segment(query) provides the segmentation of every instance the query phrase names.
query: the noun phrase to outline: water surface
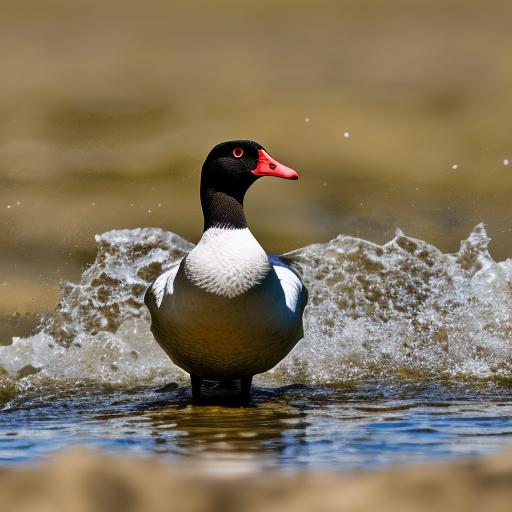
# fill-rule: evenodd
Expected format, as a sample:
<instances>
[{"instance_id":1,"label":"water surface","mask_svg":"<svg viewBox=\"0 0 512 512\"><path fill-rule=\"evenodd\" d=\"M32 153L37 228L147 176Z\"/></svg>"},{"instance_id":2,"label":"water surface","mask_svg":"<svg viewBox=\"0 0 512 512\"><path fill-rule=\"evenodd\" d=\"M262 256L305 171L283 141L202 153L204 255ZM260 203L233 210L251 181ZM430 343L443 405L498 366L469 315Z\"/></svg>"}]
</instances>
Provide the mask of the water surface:
<instances>
[{"instance_id":1,"label":"water surface","mask_svg":"<svg viewBox=\"0 0 512 512\"><path fill-rule=\"evenodd\" d=\"M507 387L489 385L477 387L429 382L373 382L348 387L311 387L299 385L271 389L257 388L251 407L238 407L234 398L226 390L207 397L205 405L191 405L189 389L185 388L87 395L38 398L11 404L0 415L0 460L3 464L33 460L73 444L100 447L113 452L132 455L154 455L160 458L185 463L207 462L211 471L277 469L374 468L402 462L451 458L492 453L512 442L512 390Z\"/></svg>"}]
</instances>

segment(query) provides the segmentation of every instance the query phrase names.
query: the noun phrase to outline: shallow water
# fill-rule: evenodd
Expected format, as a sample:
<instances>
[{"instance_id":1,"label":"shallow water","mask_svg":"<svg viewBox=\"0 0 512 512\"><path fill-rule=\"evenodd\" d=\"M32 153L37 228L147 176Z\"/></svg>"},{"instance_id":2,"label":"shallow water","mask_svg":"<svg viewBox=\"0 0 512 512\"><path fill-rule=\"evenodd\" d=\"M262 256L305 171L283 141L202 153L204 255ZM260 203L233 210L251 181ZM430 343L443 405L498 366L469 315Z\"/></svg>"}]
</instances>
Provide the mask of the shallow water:
<instances>
[{"instance_id":1,"label":"shallow water","mask_svg":"<svg viewBox=\"0 0 512 512\"><path fill-rule=\"evenodd\" d=\"M252 408L240 408L231 394L210 389L207 406L191 406L187 376L171 363L152 338L141 296L149 282L193 247L172 233L152 228L108 232L97 237L98 253L96 260L83 274L80 283L64 283L61 300L54 314L44 321L38 333L27 338L15 338L10 346L0 347L0 397L4 405L0 417L0 458L4 463L30 460L72 444L86 444L134 454L153 454L183 461L214 460L210 468L233 467L240 469L323 467L366 468L404 461L471 455L494 451L512 439L512 261L494 262L488 251L489 239L482 224L475 229L456 254L444 254L426 242L398 234L385 246L345 236L296 251L287 256L301 271L311 294L305 317L305 337L285 360L271 371L255 378L256 390Z\"/></svg>"},{"instance_id":2,"label":"shallow water","mask_svg":"<svg viewBox=\"0 0 512 512\"><path fill-rule=\"evenodd\" d=\"M249 471L265 469L372 468L401 462L452 458L493 452L512 440L512 394L510 389L492 385L475 388L427 382L374 382L347 388L292 386L275 389L257 388L252 407L241 408L224 396L210 397L208 405L191 406L188 388L167 391L149 390L134 393L118 392L107 394L32 399L6 408L0 418L0 460L3 464L32 460L74 443L102 448L114 452L133 455L155 455L160 458L188 463L208 462L209 471Z\"/></svg>"}]
</instances>

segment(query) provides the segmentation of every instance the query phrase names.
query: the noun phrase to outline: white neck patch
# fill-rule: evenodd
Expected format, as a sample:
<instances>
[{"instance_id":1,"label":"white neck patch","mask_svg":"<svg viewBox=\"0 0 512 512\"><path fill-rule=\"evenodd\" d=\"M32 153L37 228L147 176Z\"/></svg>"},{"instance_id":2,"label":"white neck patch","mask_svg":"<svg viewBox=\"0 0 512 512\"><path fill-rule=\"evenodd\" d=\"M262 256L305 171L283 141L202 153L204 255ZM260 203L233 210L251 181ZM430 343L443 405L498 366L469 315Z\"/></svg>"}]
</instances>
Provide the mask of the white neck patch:
<instances>
[{"instance_id":1,"label":"white neck patch","mask_svg":"<svg viewBox=\"0 0 512 512\"><path fill-rule=\"evenodd\" d=\"M202 238L193 250L186 256L184 269L187 279L197 286L211 293L221 296L232 298L244 293L257 284L261 283L271 268L267 255L248 228L242 229L233 229L217 227L213 227L204 232Z\"/></svg>"}]
</instances>

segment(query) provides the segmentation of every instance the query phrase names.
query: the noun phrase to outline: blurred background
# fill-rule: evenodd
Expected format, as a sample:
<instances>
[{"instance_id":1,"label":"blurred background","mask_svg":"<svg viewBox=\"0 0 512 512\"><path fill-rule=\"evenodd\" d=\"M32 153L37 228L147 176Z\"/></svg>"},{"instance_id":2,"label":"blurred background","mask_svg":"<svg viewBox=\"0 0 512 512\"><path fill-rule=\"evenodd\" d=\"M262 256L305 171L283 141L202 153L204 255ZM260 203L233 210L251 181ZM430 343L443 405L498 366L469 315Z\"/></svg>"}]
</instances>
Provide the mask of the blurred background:
<instances>
[{"instance_id":1,"label":"blurred background","mask_svg":"<svg viewBox=\"0 0 512 512\"><path fill-rule=\"evenodd\" d=\"M397 225L411 236L428 240L444 251L454 251L478 221L487 223L496 260L512 255L510 200L512 176L512 3L508 1L419 0L259 1L98 1L21 0L0 5L0 243L0 342L7 342L11 334L23 335L34 326L37 315L56 305L61 279L76 279L95 254L94 234L112 229L159 225L195 242L200 237L202 224L198 192L200 166L211 146L230 138L253 138L265 146L273 156L302 173L300 182L261 179L247 197L248 220L253 231L268 250L287 251L343 233L382 243L392 238Z\"/></svg>"}]
</instances>

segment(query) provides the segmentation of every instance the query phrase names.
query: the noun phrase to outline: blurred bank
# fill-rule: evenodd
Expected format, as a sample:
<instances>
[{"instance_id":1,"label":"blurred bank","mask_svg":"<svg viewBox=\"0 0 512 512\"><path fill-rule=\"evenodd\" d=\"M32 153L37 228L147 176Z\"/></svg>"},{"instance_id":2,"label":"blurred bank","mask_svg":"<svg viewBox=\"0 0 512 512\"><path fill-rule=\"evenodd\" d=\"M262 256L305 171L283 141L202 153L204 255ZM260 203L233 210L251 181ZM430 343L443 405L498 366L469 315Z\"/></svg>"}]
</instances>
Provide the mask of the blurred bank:
<instances>
[{"instance_id":1,"label":"blurred bank","mask_svg":"<svg viewBox=\"0 0 512 512\"><path fill-rule=\"evenodd\" d=\"M248 2L152 1L148 2L27 0L0 6L0 117L0 311L3 335L20 333L34 322L31 316L56 304L60 279L77 279L81 268L95 257L94 234L121 227L162 226L196 242L202 230L198 197L199 169L208 150L222 139L255 138L280 160L302 173L299 183L261 180L247 198L250 226L268 250L285 251L335 236L341 232L382 243L391 238L397 225L408 234L430 241L444 250L454 250L477 222L487 222L494 256L500 260L512 254L509 206L512 176L512 145L510 130L512 115L512 3L505 1L422 0L382 2L377 0Z\"/></svg>"},{"instance_id":2,"label":"blurred bank","mask_svg":"<svg viewBox=\"0 0 512 512\"><path fill-rule=\"evenodd\" d=\"M105 511L156 512L172 510L183 512L231 512L243 510L249 512L309 512L313 510L320 512L374 512L481 512L509 512L512 495L512 458L509 451L493 457L462 462L403 467L384 472L348 473L321 472L234 474L221 466L204 472L204 468L163 465L155 460L120 458L94 452L77 450L67 452L37 467L4 469L0 475L0 505L2 509L17 512L92 512Z\"/></svg>"}]
</instances>

